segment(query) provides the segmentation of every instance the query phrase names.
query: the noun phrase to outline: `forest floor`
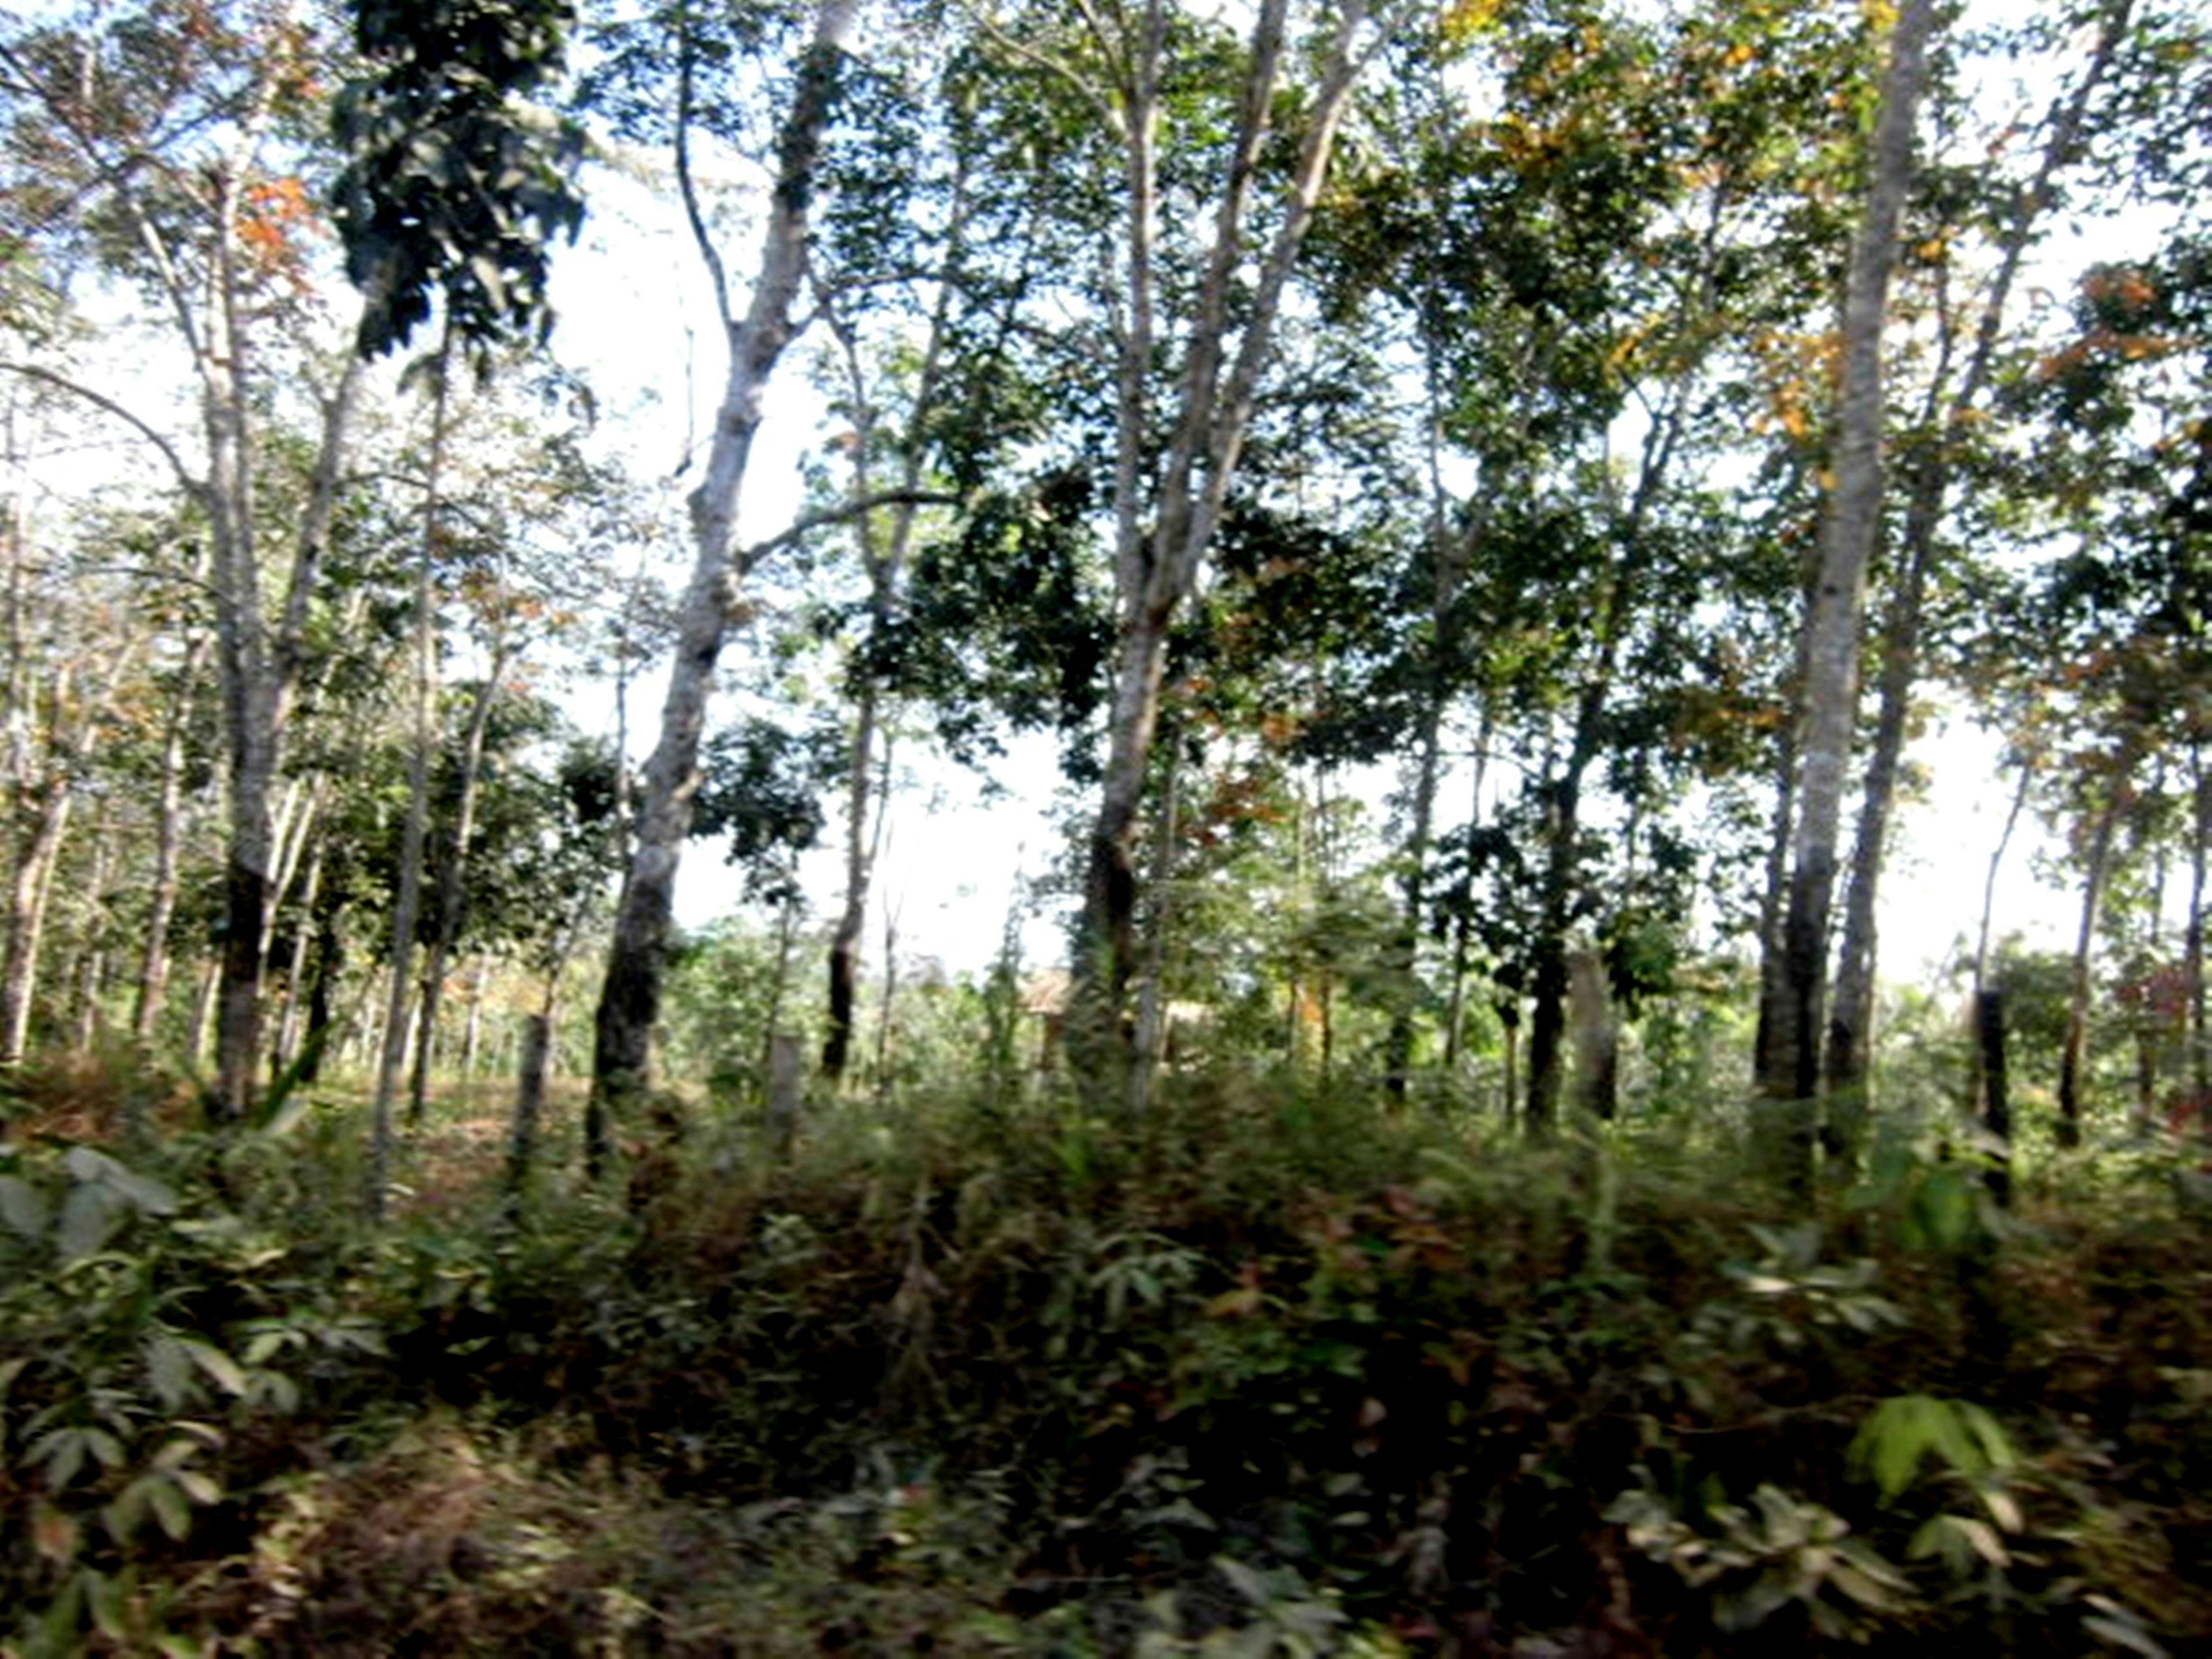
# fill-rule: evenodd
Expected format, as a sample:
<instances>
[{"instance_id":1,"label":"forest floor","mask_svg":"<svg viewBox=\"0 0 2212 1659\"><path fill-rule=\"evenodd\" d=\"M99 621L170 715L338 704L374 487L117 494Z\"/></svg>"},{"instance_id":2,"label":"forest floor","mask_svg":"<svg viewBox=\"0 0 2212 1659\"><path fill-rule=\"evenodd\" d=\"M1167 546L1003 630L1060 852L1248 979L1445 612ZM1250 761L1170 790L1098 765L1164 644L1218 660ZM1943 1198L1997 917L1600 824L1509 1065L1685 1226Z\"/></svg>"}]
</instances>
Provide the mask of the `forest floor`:
<instances>
[{"instance_id":1,"label":"forest floor","mask_svg":"<svg viewBox=\"0 0 2212 1659\"><path fill-rule=\"evenodd\" d=\"M1254 1077L1187 1080L1139 1133L1087 1116L1071 1102L948 1095L823 1113L789 1158L772 1158L746 1115L694 1112L685 1133L625 1139L623 1175L594 1191L556 1171L508 1201L504 1089L449 1090L406 1146L384 1224L363 1219L363 1108L343 1088L223 1138L191 1131L183 1093L112 1071L18 1079L0 1170L0 1653L1231 1655L2212 1652L2212 1236L2179 1148L2121 1145L2030 1163L2015 1211L1991 1206L1964 1150L1893 1126L1863 1183L1800 1217L1747 1176L1725 1116L1564 1136L1550 1146ZM573 1092L543 1141L564 1167L576 1147Z\"/></svg>"}]
</instances>

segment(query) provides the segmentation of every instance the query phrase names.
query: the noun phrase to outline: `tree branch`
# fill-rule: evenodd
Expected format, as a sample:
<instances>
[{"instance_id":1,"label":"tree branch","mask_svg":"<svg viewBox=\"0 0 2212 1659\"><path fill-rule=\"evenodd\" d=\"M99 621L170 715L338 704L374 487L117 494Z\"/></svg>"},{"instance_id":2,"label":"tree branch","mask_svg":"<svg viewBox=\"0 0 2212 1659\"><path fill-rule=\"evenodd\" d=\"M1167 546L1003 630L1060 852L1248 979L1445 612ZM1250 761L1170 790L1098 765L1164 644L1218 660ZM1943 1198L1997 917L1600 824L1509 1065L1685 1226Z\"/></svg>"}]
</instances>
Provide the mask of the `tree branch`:
<instances>
[{"instance_id":1,"label":"tree branch","mask_svg":"<svg viewBox=\"0 0 2212 1659\"><path fill-rule=\"evenodd\" d=\"M870 495L802 516L776 535L744 550L738 561L738 575L747 574L766 557L821 529L832 527L886 507L933 505L959 506L967 499L951 492L899 489Z\"/></svg>"},{"instance_id":2,"label":"tree branch","mask_svg":"<svg viewBox=\"0 0 2212 1659\"><path fill-rule=\"evenodd\" d=\"M0 361L0 372L12 373L51 386L80 398L130 426L157 450L173 470L184 490L197 501L203 498L209 487L207 482L191 472L171 442L144 420L112 398L58 374L39 366Z\"/></svg>"}]
</instances>

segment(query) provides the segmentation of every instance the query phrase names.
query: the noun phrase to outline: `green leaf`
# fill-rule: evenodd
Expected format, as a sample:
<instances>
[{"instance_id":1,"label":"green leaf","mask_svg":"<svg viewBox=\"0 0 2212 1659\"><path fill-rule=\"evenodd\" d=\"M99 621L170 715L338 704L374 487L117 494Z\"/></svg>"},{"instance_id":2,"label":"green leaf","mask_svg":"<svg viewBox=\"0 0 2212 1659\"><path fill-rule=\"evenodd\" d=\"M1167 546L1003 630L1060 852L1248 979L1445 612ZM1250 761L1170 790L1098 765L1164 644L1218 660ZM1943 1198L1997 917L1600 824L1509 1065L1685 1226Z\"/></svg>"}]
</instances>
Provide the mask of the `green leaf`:
<instances>
[{"instance_id":1,"label":"green leaf","mask_svg":"<svg viewBox=\"0 0 2212 1659\"><path fill-rule=\"evenodd\" d=\"M191 1339L180 1339L179 1343L195 1364L225 1393L234 1397L242 1397L247 1390L247 1377L237 1362L228 1354L207 1343Z\"/></svg>"},{"instance_id":2,"label":"green leaf","mask_svg":"<svg viewBox=\"0 0 2212 1659\"><path fill-rule=\"evenodd\" d=\"M189 1506L176 1486L165 1480L154 1479L148 1481L148 1499L164 1531L173 1541L181 1542L189 1535L191 1522Z\"/></svg>"},{"instance_id":3,"label":"green leaf","mask_svg":"<svg viewBox=\"0 0 2212 1659\"><path fill-rule=\"evenodd\" d=\"M2168 1650L2160 1644L2138 1623L2131 1620L2093 1614L2084 1618L2083 1626L2087 1632L2112 1644L2145 1656L2145 1659L2169 1659Z\"/></svg>"},{"instance_id":4,"label":"green leaf","mask_svg":"<svg viewBox=\"0 0 2212 1659\"><path fill-rule=\"evenodd\" d=\"M51 1222L51 1211L43 1194L18 1176L0 1176L0 1219L27 1243L43 1243L46 1240Z\"/></svg>"},{"instance_id":5,"label":"green leaf","mask_svg":"<svg viewBox=\"0 0 2212 1659\"><path fill-rule=\"evenodd\" d=\"M32 1456L44 1459L48 1487L57 1492L67 1488L82 1469L87 1455L82 1430L71 1428L57 1430L44 1437L33 1450Z\"/></svg>"},{"instance_id":6,"label":"green leaf","mask_svg":"<svg viewBox=\"0 0 2212 1659\"><path fill-rule=\"evenodd\" d=\"M125 1588L119 1577L112 1577L88 1570L84 1573L88 1601L95 1626L104 1637L118 1643L127 1643L131 1634L128 1616L128 1599Z\"/></svg>"},{"instance_id":7,"label":"green leaf","mask_svg":"<svg viewBox=\"0 0 2212 1659\"><path fill-rule=\"evenodd\" d=\"M179 1201L173 1189L156 1179L137 1173L112 1159L103 1183L118 1192L143 1214L167 1216L176 1212Z\"/></svg>"},{"instance_id":8,"label":"green leaf","mask_svg":"<svg viewBox=\"0 0 2212 1659\"><path fill-rule=\"evenodd\" d=\"M144 1349L149 1384L165 1411L173 1413L185 1405L191 1395L191 1359L182 1345L166 1332L156 1332L148 1338Z\"/></svg>"},{"instance_id":9,"label":"green leaf","mask_svg":"<svg viewBox=\"0 0 2212 1659\"><path fill-rule=\"evenodd\" d=\"M61 1258L65 1263L78 1261L100 1250L109 1240L119 1218L114 1196L103 1185L88 1184L76 1186L64 1200L57 1237Z\"/></svg>"},{"instance_id":10,"label":"green leaf","mask_svg":"<svg viewBox=\"0 0 2212 1659\"><path fill-rule=\"evenodd\" d=\"M220 1484L204 1471L194 1469L177 1469L173 1477L178 1486L196 1504L202 1506L211 1506L222 1501L222 1494Z\"/></svg>"}]
</instances>

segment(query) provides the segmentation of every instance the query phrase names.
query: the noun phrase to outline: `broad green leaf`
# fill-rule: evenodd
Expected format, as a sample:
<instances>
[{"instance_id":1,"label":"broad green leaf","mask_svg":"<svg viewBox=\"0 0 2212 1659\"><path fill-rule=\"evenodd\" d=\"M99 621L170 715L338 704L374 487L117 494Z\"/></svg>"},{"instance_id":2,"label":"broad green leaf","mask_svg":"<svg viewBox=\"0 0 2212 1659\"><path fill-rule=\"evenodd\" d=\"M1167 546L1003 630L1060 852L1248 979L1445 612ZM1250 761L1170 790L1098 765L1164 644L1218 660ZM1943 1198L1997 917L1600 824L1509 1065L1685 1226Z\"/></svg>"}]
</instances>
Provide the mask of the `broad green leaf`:
<instances>
[{"instance_id":1,"label":"broad green leaf","mask_svg":"<svg viewBox=\"0 0 2212 1659\"><path fill-rule=\"evenodd\" d=\"M147 1479L131 1481L102 1511L102 1522L110 1536L119 1545L127 1545L137 1532L145 1516Z\"/></svg>"},{"instance_id":2,"label":"broad green leaf","mask_svg":"<svg viewBox=\"0 0 2212 1659\"><path fill-rule=\"evenodd\" d=\"M178 1469L174 1474L175 1483L194 1503L202 1506L211 1506L220 1502L222 1495L219 1483L204 1471L194 1469Z\"/></svg>"},{"instance_id":3,"label":"broad green leaf","mask_svg":"<svg viewBox=\"0 0 2212 1659\"><path fill-rule=\"evenodd\" d=\"M210 1345L196 1340L180 1339L180 1345L197 1365L222 1390L235 1398L244 1395L248 1387L246 1375L232 1357Z\"/></svg>"},{"instance_id":4,"label":"broad green leaf","mask_svg":"<svg viewBox=\"0 0 2212 1659\"><path fill-rule=\"evenodd\" d=\"M102 1635L117 1643L126 1643L131 1635L128 1616L128 1595L120 1578L88 1571L85 1574L88 1601L95 1626Z\"/></svg>"},{"instance_id":5,"label":"broad green leaf","mask_svg":"<svg viewBox=\"0 0 2212 1659\"><path fill-rule=\"evenodd\" d=\"M42 1243L47 1239L52 1212L45 1198L37 1189L16 1176L0 1176L0 1219L27 1243Z\"/></svg>"},{"instance_id":6,"label":"broad green leaf","mask_svg":"<svg viewBox=\"0 0 2212 1659\"><path fill-rule=\"evenodd\" d=\"M157 1179L141 1175L112 1160L104 1183L120 1193L143 1213L153 1215L174 1214L179 1202L174 1190Z\"/></svg>"},{"instance_id":7,"label":"broad green leaf","mask_svg":"<svg viewBox=\"0 0 2212 1659\"><path fill-rule=\"evenodd\" d=\"M165 1532L173 1541L182 1542L189 1534L191 1528L190 1509L181 1492L167 1480L155 1479L148 1481L148 1498L153 1510Z\"/></svg>"},{"instance_id":8,"label":"broad green leaf","mask_svg":"<svg viewBox=\"0 0 2212 1659\"><path fill-rule=\"evenodd\" d=\"M144 1347L149 1384L166 1411L174 1413L183 1407L190 1398L191 1360L180 1342L165 1332L157 1332L149 1337Z\"/></svg>"},{"instance_id":9,"label":"broad green leaf","mask_svg":"<svg viewBox=\"0 0 2212 1659\"><path fill-rule=\"evenodd\" d=\"M55 1431L44 1437L33 1450L32 1456L44 1460L48 1486L56 1491L65 1489L82 1469L87 1451L82 1430L70 1428Z\"/></svg>"},{"instance_id":10,"label":"broad green leaf","mask_svg":"<svg viewBox=\"0 0 2212 1659\"><path fill-rule=\"evenodd\" d=\"M76 1187L64 1201L57 1237L61 1257L65 1263L78 1261L100 1249L112 1236L118 1218L114 1195L102 1185L87 1184Z\"/></svg>"}]
</instances>

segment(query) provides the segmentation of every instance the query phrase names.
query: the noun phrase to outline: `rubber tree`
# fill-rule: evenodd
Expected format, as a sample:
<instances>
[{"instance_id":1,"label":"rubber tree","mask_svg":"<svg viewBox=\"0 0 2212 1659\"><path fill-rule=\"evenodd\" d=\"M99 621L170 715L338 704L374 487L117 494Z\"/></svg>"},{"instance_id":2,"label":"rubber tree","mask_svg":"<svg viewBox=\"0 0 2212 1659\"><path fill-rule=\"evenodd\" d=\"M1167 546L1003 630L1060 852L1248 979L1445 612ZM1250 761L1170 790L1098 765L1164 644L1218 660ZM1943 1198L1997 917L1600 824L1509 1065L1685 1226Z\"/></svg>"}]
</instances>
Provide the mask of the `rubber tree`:
<instances>
[{"instance_id":1,"label":"rubber tree","mask_svg":"<svg viewBox=\"0 0 2212 1659\"><path fill-rule=\"evenodd\" d=\"M714 676L751 555L737 544L736 514L770 381L797 332L824 137L836 112L845 45L859 21L860 0L820 0L796 64L773 144L773 178L750 286L741 300L731 285L719 247L700 206L690 161L694 54L687 15L679 21L679 105L674 135L677 173L698 252L712 279L729 356L702 478L688 501L695 562L682 601L658 738L644 769L637 804L635 836L595 1018L593 1073L586 1124L586 1162L596 1170L608 1154L611 1116L625 1113L648 1085L652 1041L670 942L676 878L699 781L699 758Z\"/></svg>"},{"instance_id":2,"label":"rubber tree","mask_svg":"<svg viewBox=\"0 0 2212 1659\"><path fill-rule=\"evenodd\" d=\"M1900 218L1915 171L1914 131L1935 21L1933 0L1902 0L1892 31L1863 217L1855 236L1841 311L1842 372L1836 395L1829 493L1823 511L1817 565L1806 619L1796 810L1789 904L1782 930L1783 972L1772 977L1778 994L1761 1017L1770 1041L1759 1058L1763 1146L1773 1172L1794 1192L1810 1186L1827 971L1827 946L1844 795L1856 721L1860 639L1866 575L1879 528L1883 493L1882 439L1885 422L1882 352Z\"/></svg>"},{"instance_id":3,"label":"rubber tree","mask_svg":"<svg viewBox=\"0 0 2212 1659\"><path fill-rule=\"evenodd\" d=\"M1069 1024L1070 1045L1093 1089L1141 1111L1152 1086L1150 1068L1133 1065L1123 1004L1136 961L1137 842L1171 631L1204 567L1235 481L1287 290L1310 225L1353 86L1387 27L1370 26L1368 0L1347 0L1320 24L1310 77L1299 82L1290 0L1261 0L1240 50L1161 0L1136 7L1084 11L1079 30L1036 18L989 23L991 40L1009 59L1032 66L1051 89L1072 93L1110 143L1119 185L1110 300L1115 348L1112 529L1116 614L1111 701L1098 805L1089 830ZM1200 49L1232 52L1232 83L1206 88L1226 142L1170 157L1182 91ZM1164 172L1190 190L1194 245L1163 236ZM1288 152L1279 167L1261 165L1271 145ZM1172 390L1163 390L1161 364L1171 362ZM1296 126L1279 136L1277 124L1294 112Z\"/></svg>"},{"instance_id":4,"label":"rubber tree","mask_svg":"<svg viewBox=\"0 0 2212 1659\"><path fill-rule=\"evenodd\" d=\"M1875 980L1876 904L1914 690L1918 679L1927 592L1939 561L1938 535L1972 425L1984 415L2016 279L2056 201L2067 169L2079 167L2098 99L2131 27L2133 0L2111 0L2100 9L2093 50L2056 97L2041 125L2045 137L2030 175L1997 191L1993 213L1994 267L1983 290L1962 308L1950 293L1951 254L1945 227L1934 227L1938 349L1915 440L1903 455L1904 505L1893 558L1891 599L1881 635L1875 720L1869 747L1827 1015L1823 1066L1827 1102L1826 1149L1839 1176L1854 1169L1865 1114L1869 1046L1869 1014ZM1960 336L1967 339L1963 361L1952 374Z\"/></svg>"},{"instance_id":5,"label":"rubber tree","mask_svg":"<svg viewBox=\"0 0 2212 1659\"><path fill-rule=\"evenodd\" d=\"M571 183L581 134L558 123L530 119L526 101L561 75L571 12L565 0L441 0L428 5L363 5L355 14L355 39L364 69L339 97L333 129L349 159L333 189L349 276L365 296L356 345L363 358L399 349L437 310L441 336L428 367L432 417L414 583L413 744L383 1043L374 1097L369 1211L380 1217L392 1137L392 1105L404 1060L413 951L421 896L436 698L441 490L447 445L451 368L463 358L488 375L497 349L515 339L541 342L551 326L547 290L551 238L581 224L582 204Z\"/></svg>"},{"instance_id":6,"label":"rubber tree","mask_svg":"<svg viewBox=\"0 0 2212 1659\"><path fill-rule=\"evenodd\" d=\"M234 1121L248 1109L258 1059L265 920L277 852L274 805L293 697L311 647L309 628L362 372L356 358L309 350L283 372L307 391L314 411L303 468L264 441L269 398L289 330L311 320L307 198L282 137L287 122L315 106L319 42L292 19L228 7L175 13L158 6L10 26L0 40L0 88L19 112L41 122L52 185L70 210L43 228L61 240L76 239L146 294L191 365L198 420L192 433L167 430L124 395L47 364L7 366L70 391L129 428L155 452L207 526L228 785L224 945L219 989L216 1117ZM280 537L264 508L288 496ZM118 227L120 235L91 237L95 222Z\"/></svg>"}]
</instances>

